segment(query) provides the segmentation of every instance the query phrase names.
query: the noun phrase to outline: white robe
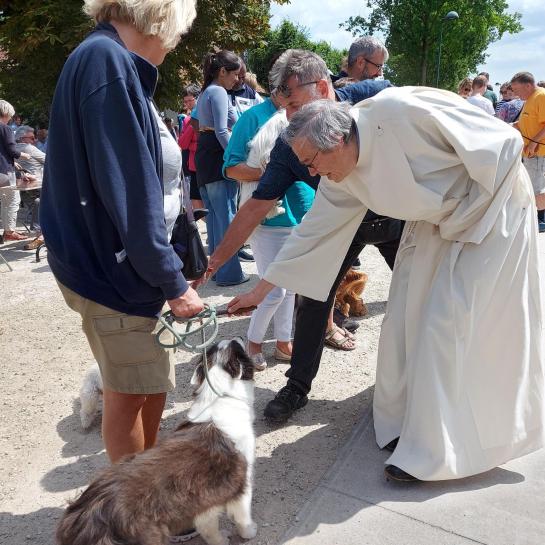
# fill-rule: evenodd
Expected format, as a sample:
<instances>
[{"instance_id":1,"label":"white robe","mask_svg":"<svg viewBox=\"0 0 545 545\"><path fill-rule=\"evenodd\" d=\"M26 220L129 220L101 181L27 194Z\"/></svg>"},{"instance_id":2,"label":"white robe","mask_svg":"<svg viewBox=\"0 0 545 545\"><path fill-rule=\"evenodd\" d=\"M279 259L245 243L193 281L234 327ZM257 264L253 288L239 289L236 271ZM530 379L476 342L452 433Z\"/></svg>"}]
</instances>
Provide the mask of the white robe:
<instances>
[{"instance_id":1,"label":"white robe","mask_svg":"<svg viewBox=\"0 0 545 545\"><path fill-rule=\"evenodd\" d=\"M532 187L520 159L522 140L519 133L506 124L474 108L452 93L426 88L390 88L352 108L358 130L361 151L355 170L339 184L322 177L313 206L264 275L265 280L319 300L325 300L347 249L367 209L407 221L395 265L387 310L381 330L374 401L374 418L377 443L381 448L399 435L399 445L387 461L423 480L453 479L480 473L544 446L544 364L541 350L542 316L537 246L537 223Z\"/></svg>"}]
</instances>

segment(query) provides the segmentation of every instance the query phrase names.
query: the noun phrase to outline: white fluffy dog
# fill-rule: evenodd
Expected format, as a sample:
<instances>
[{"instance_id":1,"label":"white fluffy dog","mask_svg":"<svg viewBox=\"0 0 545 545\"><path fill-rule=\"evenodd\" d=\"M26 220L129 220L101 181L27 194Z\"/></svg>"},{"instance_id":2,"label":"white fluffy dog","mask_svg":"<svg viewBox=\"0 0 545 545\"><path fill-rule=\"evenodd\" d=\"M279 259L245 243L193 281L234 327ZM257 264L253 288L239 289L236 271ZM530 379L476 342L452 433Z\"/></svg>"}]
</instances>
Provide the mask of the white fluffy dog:
<instances>
[{"instance_id":1,"label":"white fluffy dog","mask_svg":"<svg viewBox=\"0 0 545 545\"><path fill-rule=\"evenodd\" d=\"M258 168L264 171L269 161L271 152L278 137L284 128L288 125L285 110L280 110L269 119L260 129L248 145L248 156L245 163L252 168ZM251 196L258 185L258 181L254 182L240 182L240 201L239 206L242 206ZM276 206L267 214L267 218L270 219L285 212L285 209L280 206L281 201L277 201Z\"/></svg>"},{"instance_id":2,"label":"white fluffy dog","mask_svg":"<svg viewBox=\"0 0 545 545\"><path fill-rule=\"evenodd\" d=\"M93 423L98 412L102 396L103 386L100 370L96 361L91 368L87 371L80 389L80 405L81 403L80 414L81 424L84 429L89 428Z\"/></svg>"}]
</instances>

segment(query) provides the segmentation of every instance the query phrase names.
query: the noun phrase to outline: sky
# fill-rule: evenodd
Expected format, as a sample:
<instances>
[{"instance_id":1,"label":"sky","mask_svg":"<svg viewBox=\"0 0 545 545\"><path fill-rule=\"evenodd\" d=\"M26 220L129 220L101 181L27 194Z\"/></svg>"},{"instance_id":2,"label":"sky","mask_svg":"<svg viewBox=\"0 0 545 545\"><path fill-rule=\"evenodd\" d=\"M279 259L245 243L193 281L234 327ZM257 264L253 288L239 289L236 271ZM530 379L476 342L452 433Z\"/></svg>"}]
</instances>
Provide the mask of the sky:
<instances>
[{"instance_id":1,"label":"sky","mask_svg":"<svg viewBox=\"0 0 545 545\"><path fill-rule=\"evenodd\" d=\"M489 71L491 83L508 81L517 71L528 71L533 73L536 78L545 80L545 0L507 0L509 5L508 13L518 12L522 14L523 31L515 35L505 34L501 40L492 44L487 51L488 57L484 64L478 67L478 71ZM353 39L351 34L338 27L340 23L346 21L350 16L365 15L368 11L365 0L291 0L291 4L284 6L273 4L271 9L273 16L270 24L275 27L285 18L308 28L312 40L325 40L335 47L341 49L348 48ZM460 21L455 24L463 21L463 14L460 12Z\"/></svg>"}]
</instances>

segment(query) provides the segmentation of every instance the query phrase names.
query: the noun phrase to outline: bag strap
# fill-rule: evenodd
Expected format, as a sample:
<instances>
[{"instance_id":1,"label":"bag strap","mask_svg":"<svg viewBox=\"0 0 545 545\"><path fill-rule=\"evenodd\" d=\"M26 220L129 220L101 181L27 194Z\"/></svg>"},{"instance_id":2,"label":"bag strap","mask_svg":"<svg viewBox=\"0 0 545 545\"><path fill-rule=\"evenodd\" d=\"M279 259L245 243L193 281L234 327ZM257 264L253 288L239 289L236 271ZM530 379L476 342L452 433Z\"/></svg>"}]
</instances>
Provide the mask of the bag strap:
<instances>
[{"instance_id":1,"label":"bag strap","mask_svg":"<svg viewBox=\"0 0 545 545\"><path fill-rule=\"evenodd\" d=\"M194 222L194 213L190 198L190 178L185 176L182 168L181 175L182 203L182 205L186 213L189 222Z\"/></svg>"}]
</instances>

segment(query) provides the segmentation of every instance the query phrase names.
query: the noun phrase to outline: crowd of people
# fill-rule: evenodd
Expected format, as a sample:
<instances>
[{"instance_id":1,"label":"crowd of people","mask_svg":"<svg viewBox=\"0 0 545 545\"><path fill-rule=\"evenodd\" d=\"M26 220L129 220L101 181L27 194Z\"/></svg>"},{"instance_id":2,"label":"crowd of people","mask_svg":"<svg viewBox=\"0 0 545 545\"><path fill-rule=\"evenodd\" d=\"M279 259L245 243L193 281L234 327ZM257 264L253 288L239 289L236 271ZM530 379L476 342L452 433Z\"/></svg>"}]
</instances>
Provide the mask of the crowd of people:
<instances>
[{"instance_id":1,"label":"crowd of people","mask_svg":"<svg viewBox=\"0 0 545 545\"><path fill-rule=\"evenodd\" d=\"M27 174L40 180L46 154L40 221L46 241L50 266L68 306L81 315L84 332L101 371L104 385L103 439L111 462L154 445L167 393L174 385L173 355L156 343L157 317L166 302L178 317L190 317L204 309L200 296L181 274L182 263L168 241L180 209L183 176L188 177L192 207L207 209L206 233L210 259L206 278L221 286L234 286L249 281L239 262L254 259L261 280L254 289L230 302L230 310L255 306L248 330L248 351L257 370L267 368L262 347L270 321L274 321L275 357L289 364L286 384L264 408L267 419L281 423L305 406L326 344L345 351L356 347L355 325L333 315L335 291L366 245L375 245L394 274L380 341L374 408L377 445L392 452L385 473L400 481L453 479L479 473L543 446L543 362L540 345L542 320L536 243L538 231L545 232L545 91L529 72L520 72L500 87L501 101L492 90L486 73L461 81L458 94L425 87L397 87L381 77L389 54L381 40L364 36L351 44L344 69L334 76L316 53L294 49L283 52L270 68L267 97L236 53L224 50L208 53L203 62L203 85L189 84L182 91L184 110L175 120L162 118L152 102L158 67L196 17L193 1L140 4L85 0L85 9L98 25L70 56L60 76L51 109L49 138L20 123L14 134L8 123L16 114L7 102L0 101L0 181L19 164ZM14 222L16 192L1 190L4 239L18 240Z\"/></svg>"}]
</instances>

